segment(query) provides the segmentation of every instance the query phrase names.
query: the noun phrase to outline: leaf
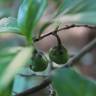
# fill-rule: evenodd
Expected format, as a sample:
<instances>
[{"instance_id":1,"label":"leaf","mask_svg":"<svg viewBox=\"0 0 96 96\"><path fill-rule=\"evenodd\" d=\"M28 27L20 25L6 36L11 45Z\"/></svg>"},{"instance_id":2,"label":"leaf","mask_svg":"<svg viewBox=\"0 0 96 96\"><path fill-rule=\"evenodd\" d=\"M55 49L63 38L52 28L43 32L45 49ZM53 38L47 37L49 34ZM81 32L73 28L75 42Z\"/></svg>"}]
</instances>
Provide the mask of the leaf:
<instances>
[{"instance_id":1,"label":"leaf","mask_svg":"<svg viewBox=\"0 0 96 96\"><path fill-rule=\"evenodd\" d=\"M0 77L0 89L3 88L1 89L7 88L5 87L9 85L7 84L11 84L10 83L13 79L17 72L28 62L31 57L32 53L31 55L32 51L32 47L24 47L26 48L22 48L22 50L12 59L11 60L8 64L7 62L7 66L3 67L2 71L2 75ZM0 63L1 66L4 66L2 65L4 64Z\"/></svg>"},{"instance_id":2,"label":"leaf","mask_svg":"<svg viewBox=\"0 0 96 96\"><path fill-rule=\"evenodd\" d=\"M28 39L30 40L31 38L32 33L33 29L37 26L36 25L38 22L41 16L42 16L47 5L47 0L24 0L19 9L18 15L18 19L16 20L18 20L18 24L21 30L21 33L25 35L27 38Z\"/></svg>"},{"instance_id":3,"label":"leaf","mask_svg":"<svg viewBox=\"0 0 96 96\"><path fill-rule=\"evenodd\" d=\"M13 47L9 48L4 48L0 49L0 83L3 75L3 74L8 66L9 66L9 64L11 61L21 49L21 47ZM4 87L5 86L0 86L0 96L11 96L12 92L11 93L13 86L13 78L12 81ZM7 78L5 83L6 85L7 80ZM11 70L12 70L12 69L11 68ZM7 74L7 73L6 72L6 74Z\"/></svg>"},{"instance_id":4,"label":"leaf","mask_svg":"<svg viewBox=\"0 0 96 96\"><path fill-rule=\"evenodd\" d=\"M0 76L4 71L5 69L11 61L21 49L21 47L12 47L10 48L1 48L0 51Z\"/></svg>"},{"instance_id":5,"label":"leaf","mask_svg":"<svg viewBox=\"0 0 96 96\"><path fill-rule=\"evenodd\" d=\"M57 14L56 12L57 19L56 17L53 21L57 22L68 23L84 24L86 24L95 25L96 23L96 18L95 20L96 14L96 1L94 0L64 0L64 1L58 9Z\"/></svg>"},{"instance_id":6,"label":"leaf","mask_svg":"<svg viewBox=\"0 0 96 96\"><path fill-rule=\"evenodd\" d=\"M64 68L66 69L61 69L57 70L54 72L53 73L52 79L53 83L53 87L54 87L57 93L57 96L95 96L96 94L96 82L91 80L86 77L86 78L81 75L73 70L74 69Z\"/></svg>"},{"instance_id":7,"label":"leaf","mask_svg":"<svg viewBox=\"0 0 96 96\"><path fill-rule=\"evenodd\" d=\"M18 27L17 24L17 20L16 19L12 17L7 17L9 18L4 18L0 20L0 33L5 33L3 32L11 33L9 32L15 33L19 33L20 32Z\"/></svg>"},{"instance_id":8,"label":"leaf","mask_svg":"<svg viewBox=\"0 0 96 96\"><path fill-rule=\"evenodd\" d=\"M1 87L0 92L0 96L12 96L13 83L13 80L9 85L8 83L8 87L7 85L5 89L3 89Z\"/></svg>"}]
</instances>

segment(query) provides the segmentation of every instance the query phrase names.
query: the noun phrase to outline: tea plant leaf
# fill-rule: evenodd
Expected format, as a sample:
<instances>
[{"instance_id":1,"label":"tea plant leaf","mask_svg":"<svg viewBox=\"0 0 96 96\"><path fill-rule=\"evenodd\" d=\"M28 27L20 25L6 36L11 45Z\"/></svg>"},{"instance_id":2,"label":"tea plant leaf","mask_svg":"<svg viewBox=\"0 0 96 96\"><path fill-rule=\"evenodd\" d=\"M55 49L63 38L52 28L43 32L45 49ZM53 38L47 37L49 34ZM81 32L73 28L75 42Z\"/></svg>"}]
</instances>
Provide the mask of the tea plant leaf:
<instances>
[{"instance_id":1,"label":"tea plant leaf","mask_svg":"<svg viewBox=\"0 0 96 96\"><path fill-rule=\"evenodd\" d=\"M0 48L0 83L2 78L2 77L6 69L9 65L9 64L11 61L21 49L21 47L12 47L10 48ZM11 82L10 80L10 83L5 86L0 86L0 96L11 96L12 92L13 84L13 78ZM6 85L7 80L7 78L5 83ZM11 68L11 70L12 70L12 69ZM6 72L6 74L7 74L7 73Z\"/></svg>"},{"instance_id":2,"label":"tea plant leaf","mask_svg":"<svg viewBox=\"0 0 96 96\"><path fill-rule=\"evenodd\" d=\"M86 78L73 70L74 69L64 68L66 69L62 69L56 70L53 74L52 79L53 83L53 87L54 87L57 93L57 96L95 96L96 92L96 82L91 80L86 77Z\"/></svg>"},{"instance_id":3,"label":"tea plant leaf","mask_svg":"<svg viewBox=\"0 0 96 96\"><path fill-rule=\"evenodd\" d=\"M10 84L7 84L9 85L5 87L7 88L0 88L0 96L12 96L13 83L13 82L12 80Z\"/></svg>"},{"instance_id":4,"label":"tea plant leaf","mask_svg":"<svg viewBox=\"0 0 96 96\"><path fill-rule=\"evenodd\" d=\"M9 18L4 18L0 20L0 33L5 33L3 32L7 33L5 32L10 33L19 33L20 32L17 24L17 20L16 19L12 17L7 17Z\"/></svg>"},{"instance_id":5,"label":"tea plant leaf","mask_svg":"<svg viewBox=\"0 0 96 96\"><path fill-rule=\"evenodd\" d=\"M95 20L96 14L96 2L95 4L96 1L94 0L64 0L60 7L58 9L57 13L55 14L57 17L54 21L56 22L69 23L83 24L87 24L94 25L96 24L96 18Z\"/></svg>"},{"instance_id":6,"label":"tea plant leaf","mask_svg":"<svg viewBox=\"0 0 96 96\"><path fill-rule=\"evenodd\" d=\"M21 33L25 35L27 38L28 39L30 40L31 38L32 33L33 29L37 26L36 25L38 22L41 16L42 16L47 5L47 0L24 0L20 7L18 14L18 18L17 21L18 19L18 24L21 30Z\"/></svg>"},{"instance_id":7,"label":"tea plant leaf","mask_svg":"<svg viewBox=\"0 0 96 96\"><path fill-rule=\"evenodd\" d=\"M32 47L24 47L26 48L22 48L22 50L12 59L11 60L8 64L7 62L7 66L3 67L2 71L3 71L1 76L0 77L1 77L0 80L0 89L3 88L7 88L5 87L9 85L7 84L11 84L10 83L13 79L17 72L28 62L31 57L32 53ZM3 66L2 63L0 65Z\"/></svg>"}]
</instances>

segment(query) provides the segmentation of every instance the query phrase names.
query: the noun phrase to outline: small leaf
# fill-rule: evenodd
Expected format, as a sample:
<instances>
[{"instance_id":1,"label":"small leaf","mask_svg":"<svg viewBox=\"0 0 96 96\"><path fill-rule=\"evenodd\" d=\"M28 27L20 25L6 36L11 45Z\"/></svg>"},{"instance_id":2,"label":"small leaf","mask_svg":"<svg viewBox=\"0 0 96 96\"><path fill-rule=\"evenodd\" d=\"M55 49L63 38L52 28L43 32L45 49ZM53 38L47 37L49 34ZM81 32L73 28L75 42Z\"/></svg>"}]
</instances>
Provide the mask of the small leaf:
<instances>
[{"instance_id":1,"label":"small leaf","mask_svg":"<svg viewBox=\"0 0 96 96\"><path fill-rule=\"evenodd\" d=\"M86 77L86 78L81 75L73 70L73 69L66 68L64 69L60 69L55 71L53 74L52 78L53 82L53 86L55 89L57 93L57 96L95 96L96 94L96 82L91 80Z\"/></svg>"},{"instance_id":2,"label":"small leaf","mask_svg":"<svg viewBox=\"0 0 96 96\"><path fill-rule=\"evenodd\" d=\"M18 24L21 30L21 33L25 35L26 35L27 39L29 39L30 41L32 33L31 30L32 32L35 26L36 28L36 25L38 22L41 16L42 16L47 5L47 0L24 0L20 7L18 14Z\"/></svg>"},{"instance_id":3,"label":"small leaf","mask_svg":"<svg viewBox=\"0 0 96 96\"><path fill-rule=\"evenodd\" d=\"M17 24L17 20L16 19L12 17L7 17L9 18L4 18L0 20L0 33L5 33L3 32L11 33L9 32L15 33L19 33L20 32L18 27Z\"/></svg>"}]
</instances>

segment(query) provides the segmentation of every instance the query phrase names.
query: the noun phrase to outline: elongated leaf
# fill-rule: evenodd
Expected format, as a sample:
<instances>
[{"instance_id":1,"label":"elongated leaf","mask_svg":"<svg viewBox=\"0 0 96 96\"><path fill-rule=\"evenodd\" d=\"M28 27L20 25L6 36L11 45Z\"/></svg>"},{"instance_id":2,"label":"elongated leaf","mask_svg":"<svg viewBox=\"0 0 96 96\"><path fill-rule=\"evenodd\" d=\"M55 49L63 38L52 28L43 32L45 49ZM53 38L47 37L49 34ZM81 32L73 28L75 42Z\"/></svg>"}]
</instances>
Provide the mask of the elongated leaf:
<instances>
[{"instance_id":1,"label":"elongated leaf","mask_svg":"<svg viewBox=\"0 0 96 96\"><path fill-rule=\"evenodd\" d=\"M20 32L18 27L17 24L17 20L15 18L9 17L8 18L4 18L0 20L0 33L5 33L3 32L11 33L9 32L15 33L19 33Z\"/></svg>"},{"instance_id":2,"label":"elongated leaf","mask_svg":"<svg viewBox=\"0 0 96 96\"><path fill-rule=\"evenodd\" d=\"M0 88L0 96L12 96L13 83L13 81L11 81L9 85L8 83L8 87L7 85L6 88Z\"/></svg>"},{"instance_id":3,"label":"elongated leaf","mask_svg":"<svg viewBox=\"0 0 96 96\"><path fill-rule=\"evenodd\" d=\"M13 47L9 48L1 48L0 51L0 76L1 76L5 69L6 67L7 69L8 65L11 61L22 48L20 47Z\"/></svg>"},{"instance_id":4,"label":"elongated leaf","mask_svg":"<svg viewBox=\"0 0 96 96\"><path fill-rule=\"evenodd\" d=\"M44 12L45 9L47 5L45 4L47 4L47 0L23 0L23 2L20 7L18 14L18 24L21 30L21 33L25 35L26 35L27 39L30 39L32 34L31 30L32 32L35 26L36 28L36 25L40 18Z\"/></svg>"},{"instance_id":5,"label":"elongated leaf","mask_svg":"<svg viewBox=\"0 0 96 96\"><path fill-rule=\"evenodd\" d=\"M3 67L2 71L3 71L1 76L0 77L1 77L0 80L0 89L3 88L3 89L7 87L5 86L9 86L7 85L10 84L11 80L12 81L14 77L15 74L16 76L16 74L29 60L32 54L31 55L32 51L32 47L27 47L23 48L12 60L11 58L11 62L8 64L7 62L7 67L5 68ZM1 63L0 65L2 66Z\"/></svg>"},{"instance_id":6,"label":"elongated leaf","mask_svg":"<svg viewBox=\"0 0 96 96\"><path fill-rule=\"evenodd\" d=\"M56 14L57 17L58 15L60 16L56 18L55 21L57 21L60 22L58 21L65 23L69 23L84 24L90 24L95 25L96 23L96 18L95 20L96 14L96 1L94 0L64 0L64 1L58 9L57 13Z\"/></svg>"},{"instance_id":7,"label":"elongated leaf","mask_svg":"<svg viewBox=\"0 0 96 96\"><path fill-rule=\"evenodd\" d=\"M57 93L57 96L95 96L96 94L96 82L88 79L89 78L86 78L82 76L78 73L71 69L66 68L64 69L58 70L54 72L52 77L53 83L53 85Z\"/></svg>"},{"instance_id":8,"label":"elongated leaf","mask_svg":"<svg viewBox=\"0 0 96 96\"><path fill-rule=\"evenodd\" d=\"M9 64L11 61L21 49L21 47L13 47L9 48L4 48L0 49L0 83L3 75L3 74L8 66L9 66ZM4 87L5 86L1 87L3 86L0 86L0 96L11 96L12 92L11 93L13 86L13 78L12 81ZM5 84L7 81L6 79L6 81ZM11 68L11 70L12 70L12 69ZM6 74L7 74L7 73L6 72Z\"/></svg>"}]
</instances>

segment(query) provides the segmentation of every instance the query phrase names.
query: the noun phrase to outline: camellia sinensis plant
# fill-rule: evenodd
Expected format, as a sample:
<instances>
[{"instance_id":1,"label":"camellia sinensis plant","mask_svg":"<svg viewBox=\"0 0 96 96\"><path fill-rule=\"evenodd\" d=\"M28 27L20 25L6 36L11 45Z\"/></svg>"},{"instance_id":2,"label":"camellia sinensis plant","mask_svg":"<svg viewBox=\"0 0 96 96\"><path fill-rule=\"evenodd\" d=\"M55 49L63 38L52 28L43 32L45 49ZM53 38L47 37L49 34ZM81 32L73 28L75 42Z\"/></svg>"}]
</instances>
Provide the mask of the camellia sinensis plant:
<instances>
[{"instance_id":1,"label":"camellia sinensis plant","mask_svg":"<svg viewBox=\"0 0 96 96\"><path fill-rule=\"evenodd\" d=\"M75 56L71 59L68 53L68 51L65 47L61 42L60 38L57 33L61 30L68 29L77 26L83 26L88 27L93 29L96 24L96 1L94 0L51 0L56 3L57 7L57 8L52 15L52 17L47 21L45 23L42 27L38 33L38 36L34 37L33 34L37 34L34 30L36 29L37 24L39 21L41 17L48 7L48 0L22 0L20 7L18 11L17 18L11 17L1 19L0 24L0 35L4 34L9 33L17 34L26 38L26 42L27 42L25 46L13 47L10 46L10 44L5 44L7 45L3 47L0 43L0 92L0 96L12 96L12 90L14 82L14 78L19 71L25 66L29 63L30 63L27 67L31 70L35 72L42 72L46 70L51 63L52 68L50 68L51 71L49 75L44 77L48 78L42 83L35 87L20 93L15 94L15 96L28 96L33 93L38 91L46 87L50 84L52 85L53 89L56 92L51 96L96 96L96 84L95 80L90 80L90 79L86 77L81 75L79 71L78 73L72 66L77 61L85 54L86 54L88 50L94 48L94 44L96 48L96 38L93 43L89 44L83 51L81 49L80 53ZM46 53L36 48L35 43L42 39L48 37L46 36L52 35L56 37L57 41L57 45L50 49L48 53ZM57 27L54 31L43 36L41 36L41 35L48 26L56 23L57 25L60 23L70 24L69 23L74 24L76 25L70 25L60 29L56 26ZM54 67L53 63L57 64L60 67ZM90 25L94 25L93 27ZM1 3L2 0L0 0Z\"/></svg>"}]
</instances>

